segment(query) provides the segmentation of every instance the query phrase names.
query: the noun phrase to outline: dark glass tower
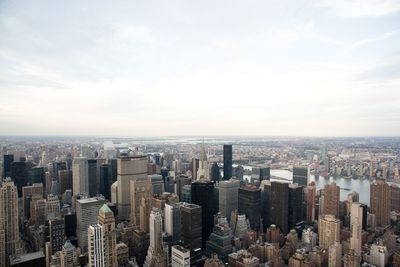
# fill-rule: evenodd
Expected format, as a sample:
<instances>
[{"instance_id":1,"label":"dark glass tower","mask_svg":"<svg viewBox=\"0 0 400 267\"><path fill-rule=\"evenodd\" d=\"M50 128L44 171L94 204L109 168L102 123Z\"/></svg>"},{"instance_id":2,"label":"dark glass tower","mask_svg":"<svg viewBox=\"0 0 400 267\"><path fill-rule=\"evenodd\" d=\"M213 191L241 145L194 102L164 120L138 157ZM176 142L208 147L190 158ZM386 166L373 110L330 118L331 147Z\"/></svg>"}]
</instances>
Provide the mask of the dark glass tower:
<instances>
[{"instance_id":1,"label":"dark glass tower","mask_svg":"<svg viewBox=\"0 0 400 267\"><path fill-rule=\"evenodd\" d=\"M214 182L218 182L220 179L220 169L216 161L212 166L211 169L211 176L212 174L211 180Z\"/></svg>"},{"instance_id":2,"label":"dark glass tower","mask_svg":"<svg viewBox=\"0 0 400 267\"><path fill-rule=\"evenodd\" d=\"M214 186L213 182L206 180L201 180L191 183L191 202L202 207L202 247L205 248L206 241L207 241L213 229L214 223L213 216L215 212L215 209L213 204L214 200Z\"/></svg>"},{"instance_id":3,"label":"dark glass tower","mask_svg":"<svg viewBox=\"0 0 400 267\"><path fill-rule=\"evenodd\" d=\"M111 165L107 164L104 164L100 166L100 176L99 193L103 195L107 200L111 200L111 196L112 174L112 170Z\"/></svg>"},{"instance_id":4,"label":"dark glass tower","mask_svg":"<svg viewBox=\"0 0 400 267\"><path fill-rule=\"evenodd\" d=\"M11 163L15 162L14 161L14 156L12 155L4 155L3 158L3 178L10 177L11 177Z\"/></svg>"},{"instance_id":5,"label":"dark glass tower","mask_svg":"<svg viewBox=\"0 0 400 267\"><path fill-rule=\"evenodd\" d=\"M99 179L97 171L97 160L95 159L89 159L88 162L88 170L89 190L89 195L92 197L99 193Z\"/></svg>"},{"instance_id":6,"label":"dark glass tower","mask_svg":"<svg viewBox=\"0 0 400 267\"><path fill-rule=\"evenodd\" d=\"M45 174L44 167L33 167L31 171L32 173L31 179L31 183L43 183L41 184L45 185Z\"/></svg>"},{"instance_id":7,"label":"dark glass tower","mask_svg":"<svg viewBox=\"0 0 400 267\"><path fill-rule=\"evenodd\" d=\"M223 148L223 164L224 172L223 179L225 180L229 180L232 176L232 145L224 145Z\"/></svg>"},{"instance_id":8,"label":"dark glass tower","mask_svg":"<svg viewBox=\"0 0 400 267\"><path fill-rule=\"evenodd\" d=\"M271 183L269 182L270 183L262 184L263 189L261 192L261 216L263 220L263 227L265 232L268 226L269 227L271 223Z\"/></svg>"},{"instance_id":9,"label":"dark glass tower","mask_svg":"<svg viewBox=\"0 0 400 267\"><path fill-rule=\"evenodd\" d=\"M18 193L18 197L22 197L22 187L27 185L28 181L28 173L27 166L26 162L22 161L20 162L13 162L11 165L11 177L17 187Z\"/></svg>"},{"instance_id":10,"label":"dark glass tower","mask_svg":"<svg viewBox=\"0 0 400 267\"><path fill-rule=\"evenodd\" d=\"M302 213L303 207L303 186L302 186L295 184L290 184L289 186L289 190L288 221L288 225L289 229L293 229L297 223L301 222L303 219L303 211Z\"/></svg>"},{"instance_id":11,"label":"dark glass tower","mask_svg":"<svg viewBox=\"0 0 400 267\"><path fill-rule=\"evenodd\" d=\"M293 167L293 183L296 183L303 186L307 186L308 184L308 168L306 167Z\"/></svg>"},{"instance_id":12,"label":"dark glass tower","mask_svg":"<svg viewBox=\"0 0 400 267\"><path fill-rule=\"evenodd\" d=\"M255 186L247 185L239 188L238 197L238 210L239 214L245 214L249 220L251 229L258 231L260 228L260 221L261 199L261 189Z\"/></svg>"},{"instance_id":13,"label":"dark glass tower","mask_svg":"<svg viewBox=\"0 0 400 267\"><path fill-rule=\"evenodd\" d=\"M272 181L271 184L271 215L272 213L271 223L277 225L285 236L288 232L288 210L289 188L289 183L277 182Z\"/></svg>"}]
</instances>

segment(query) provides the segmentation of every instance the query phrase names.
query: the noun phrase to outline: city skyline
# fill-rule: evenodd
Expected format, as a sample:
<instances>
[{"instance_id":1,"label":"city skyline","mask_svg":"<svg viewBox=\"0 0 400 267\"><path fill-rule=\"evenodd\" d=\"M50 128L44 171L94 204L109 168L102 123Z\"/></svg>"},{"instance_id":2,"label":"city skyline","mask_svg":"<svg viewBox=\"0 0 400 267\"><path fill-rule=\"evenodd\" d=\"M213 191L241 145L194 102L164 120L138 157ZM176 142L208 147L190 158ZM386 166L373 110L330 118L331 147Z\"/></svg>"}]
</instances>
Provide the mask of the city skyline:
<instances>
[{"instance_id":1,"label":"city skyline","mask_svg":"<svg viewBox=\"0 0 400 267\"><path fill-rule=\"evenodd\" d=\"M257 1L250 5L229 1L196 3L175 1L166 3L161 1L149 3L122 2L112 4L102 1L57 3L52 1L33 3L26 1L3 1L0 5L0 123L0 135L81 136L175 136L179 135L214 136L238 135L243 136L400 136L399 92L400 78L399 68L400 58L398 47L400 39L400 2L395 0L317 1Z\"/></svg>"}]
</instances>

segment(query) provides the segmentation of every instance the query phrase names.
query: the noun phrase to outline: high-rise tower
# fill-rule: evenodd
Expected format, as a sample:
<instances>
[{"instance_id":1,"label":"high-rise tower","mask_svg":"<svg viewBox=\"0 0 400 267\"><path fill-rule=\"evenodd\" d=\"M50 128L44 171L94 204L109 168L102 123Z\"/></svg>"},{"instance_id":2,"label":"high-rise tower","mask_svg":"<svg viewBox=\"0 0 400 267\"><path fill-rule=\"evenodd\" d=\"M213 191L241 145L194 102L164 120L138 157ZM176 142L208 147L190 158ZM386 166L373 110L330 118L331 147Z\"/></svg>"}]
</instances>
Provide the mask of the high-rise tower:
<instances>
[{"instance_id":1,"label":"high-rise tower","mask_svg":"<svg viewBox=\"0 0 400 267\"><path fill-rule=\"evenodd\" d=\"M131 200L130 181L142 181L147 180L147 165L148 161L146 156L134 156L132 157L126 157L118 159L117 170L117 198L118 214L119 220L126 220L130 219L131 214ZM134 205L139 205L138 203Z\"/></svg>"},{"instance_id":2,"label":"high-rise tower","mask_svg":"<svg viewBox=\"0 0 400 267\"><path fill-rule=\"evenodd\" d=\"M9 266L9 256L14 255L18 255L21 251L18 225L18 201L17 188L14 183L10 178L6 178L3 183L0 189L0 266Z\"/></svg>"},{"instance_id":3,"label":"high-rise tower","mask_svg":"<svg viewBox=\"0 0 400 267\"><path fill-rule=\"evenodd\" d=\"M223 148L223 180L229 180L231 177L232 179L232 145L224 145Z\"/></svg>"},{"instance_id":4,"label":"high-rise tower","mask_svg":"<svg viewBox=\"0 0 400 267\"><path fill-rule=\"evenodd\" d=\"M354 251L357 255L361 256L362 234L363 211L363 209L360 203L352 203L351 208L351 214L350 212L351 219L350 228L351 232L350 245L350 249L354 250Z\"/></svg>"},{"instance_id":5,"label":"high-rise tower","mask_svg":"<svg viewBox=\"0 0 400 267\"><path fill-rule=\"evenodd\" d=\"M323 214L328 214L332 215L337 218L339 217L339 211L340 191L340 187L335 184L337 183L330 183L332 184L325 185L324 188Z\"/></svg>"},{"instance_id":6,"label":"high-rise tower","mask_svg":"<svg viewBox=\"0 0 400 267\"><path fill-rule=\"evenodd\" d=\"M370 186L370 197L371 213L375 214L376 224L385 226L390 224L390 207L391 203L390 192L390 186L385 182L381 180L375 180Z\"/></svg>"},{"instance_id":7,"label":"high-rise tower","mask_svg":"<svg viewBox=\"0 0 400 267\"><path fill-rule=\"evenodd\" d=\"M162 232L163 227L162 214L161 210L153 210L150 215L150 244L144 265L144 267L167 267L167 261L166 254L164 251L162 241Z\"/></svg>"},{"instance_id":8,"label":"high-rise tower","mask_svg":"<svg viewBox=\"0 0 400 267\"><path fill-rule=\"evenodd\" d=\"M99 210L98 220L98 224L103 227L104 243L104 267L117 267L116 241L115 219L112 210L105 203Z\"/></svg>"},{"instance_id":9,"label":"high-rise tower","mask_svg":"<svg viewBox=\"0 0 400 267\"><path fill-rule=\"evenodd\" d=\"M102 267L106 266L104 261L104 230L102 226L98 224L97 224L89 226L87 231L88 247L88 260L89 258L88 266L91 267Z\"/></svg>"}]
</instances>

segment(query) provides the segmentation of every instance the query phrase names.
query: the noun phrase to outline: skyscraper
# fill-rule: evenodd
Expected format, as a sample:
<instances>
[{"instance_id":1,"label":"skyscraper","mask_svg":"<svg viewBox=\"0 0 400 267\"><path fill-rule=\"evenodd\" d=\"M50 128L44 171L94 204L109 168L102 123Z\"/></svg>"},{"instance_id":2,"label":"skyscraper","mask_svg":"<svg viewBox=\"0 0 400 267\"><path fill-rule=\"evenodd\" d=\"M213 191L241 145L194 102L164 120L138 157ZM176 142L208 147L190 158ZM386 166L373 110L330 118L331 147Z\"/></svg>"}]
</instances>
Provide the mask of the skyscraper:
<instances>
[{"instance_id":1,"label":"skyscraper","mask_svg":"<svg viewBox=\"0 0 400 267\"><path fill-rule=\"evenodd\" d=\"M147 232L149 231L148 218L150 214L151 208L150 202L151 198L151 182L147 179L145 180L134 180L130 182L131 211L130 213L131 221L134 225L139 226L142 224L141 230ZM142 209L142 216L141 213L141 207ZM145 222L142 221L145 220Z\"/></svg>"},{"instance_id":2,"label":"skyscraper","mask_svg":"<svg viewBox=\"0 0 400 267\"><path fill-rule=\"evenodd\" d=\"M319 217L318 224L319 246L325 249L327 249L336 242L340 242L340 220L335 217L335 216L329 214L327 215L322 215Z\"/></svg>"},{"instance_id":3,"label":"skyscraper","mask_svg":"<svg viewBox=\"0 0 400 267\"><path fill-rule=\"evenodd\" d=\"M187 203L183 203L179 203L181 211L181 238L185 245L192 250L194 250L202 247L202 208L198 205Z\"/></svg>"},{"instance_id":4,"label":"skyscraper","mask_svg":"<svg viewBox=\"0 0 400 267\"><path fill-rule=\"evenodd\" d=\"M65 242L65 222L63 218L59 217L51 220L49 220L49 231L51 250L51 254L53 254L57 252L57 251L61 251L63 246Z\"/></svg>"},{"instance_id":5,"label":"skyscraper","mask_svg":"<svg viewBox=\"0 0 400 267\"><path fill-rule=\"evenodd\" d=\"M89 193L88 169L88 165L87 158L83 157L75 157L72 164L73 186L73 194L76 195L80 193Z\"/></svg>"},{"instance_id":6,"label":"skyscraper","mask_svg":"<svg viewBox=\"0 0 400 267\"><path fill-rule=\"evenodd\" d=\"M118 159L117 190L117 196L118 216L120 220L126 220L130 219L131 214L131 202L130 181L147 180L147 156L134 156L132 157L126 157Z\"/></svg>"},{"instance_id":7,"label":"skyscraper","mask_svg":"<svg viewBox=\"0 0 400 267\"><path fill-rule=\"evenodd\" d=\"M261 216L260 212L261 202L261 189L253 185L247 185L239 188L238 193L238 210L240 214L245 214L249 220L251 229L257 231L260 229L260 220Z\"/></svg>"},{"instance_id":8,"label":"skyscraper","mask_svg":"<svg viewBox=\"0 0 400 267\"><path fill-rule=\"evenodd\" d=\"M107 164L102 164L100 167L100 171L99 190L100 194L104 196L107 200L111 201L111 186L113 181L112 180L112 170L111 165Z\"/></svg>"},{"instance_id":9,"label":"skyscraper","mask_svg":"<svg viewBox=\"0 0 400 267\"><path fill-rule=\"evenodd\" d=\"M276 182L274 180L271 184L271 213L274 216L271 218L271 222L279 227L285 236L288 232L288 210L289 188L289 183Z\"/></svg>"},{"instance_id":10,"label":"skyscraper","mask_svg":"<svg viewBox=\"0 0 400 267\"><path fill-rule=\"evenodd\" d=\"M328 214L332 215L337 218L339 217L339 211L340 191L340 187L335 184L337 183L332 183L324 186L323 210L323 214Z\"/></svg>"},{"instance_id":11,"label":"skyscraper","mask_svg":"<svg viewBox=\"0 0 400 267\"><path fill-rule=\"evenodd\" d=\"M172 242L176 242L180 240L181 238L181 216L180 205L178 204L165 204L164 214L165 222L165 231L168 235L172 237Z\"/></svg>"},{"instance_id":12,"label":"skyscraper","mask_svg":"<svg viewBox=\"0 0 400 267\"><path fill-rule=\"evenodd\" d=\"M211 180L214 182L219 182L220 180L220 169L217 162L215 162L212 164L211 171Z\"/></svg>"},{"instance_id":13,"label":"skyscraper","mask_svg":"<svg viewBox=\"0 0 400 267\"><path fill-rule=\"evenodd\" d=\"M89 226L97 223L97 217L100 209L103 205L105 203L105 199L96 197L94 198L86 198L77 200L76 205L77 227L78 246L81 248L82 252L87 252L87 230Z\"/></svg>"},{"instance_id":14,"label":"skyscraper","mask_svg":"<svg viewBox=\"0 0 400 267\"><path fill-rule=\"evenodd\" d=\"M102 226L103 230L104 242L104 267L117 267L116 241L115 219L113 213L107 204L103 204L99 211L98 220L98 224Z\"/></svg>"},{"instance_id":15,"label":"skyscraper","mask_svg":"<svg viewBox=\"0 0 400 267\"><path fill-rule=\"evenodd\" d=\"M18 201L17 188L14 183L10 178L6 178L3 182L0 191L0 266L9 266L9 257L12 255L18 255L21 251L18 225Z\"/></svg>"},{"instance_id":16,"label":"skyscraper","mask_svg":"<svg viewBox=\"0 0 400 267\"><path fill-rule=\"evenodd\" d=\"M100 192L99 191L100 183L100 179L98 169L98 161L95 159L88 159L88 165L87 163L88 169L88 174L89 192L89 196L93 197Z\"/></svg>"},{"instance_id":17,"label":"skyscraper","mask_svg":"<svg viewBox=\"0 0 400 267\"><path fill-rule=\"evenodd\" d=\"M381 180L376 180L370 184L370 196L371 214L375 214L376 224L379 225L385 226L390 224L390 207L391 203L390 192L390 186L385 182Z\"/></svg>"},{"instance_id":18,"label":"skyscraper","mask_svg":"<svg viewBox=\"0 0 400 267\"><path fill-rule=\"evenodd\" d=\"M315 218L316 200L316 187L315 182L311 182L307 187L307 214L307 222L314 222Z\"/></svg>"},{"instance_id":19,"label":"skyscraper","mask_svg":"<svg viewBox=\"0 0 400 267\"><path fill-rule=\"evenodd\" d=\"M88 254L88 266L91 267L103 267L107 265L105 265L104 256L104 230L102 226L98 224L94 224L96 225L90 225L87 230L87 234Z\"/></svg>"},{"instance_id":20,"label":"skyscraper","mask_svg":"<svg viewBox=\"0 0 400 267\"><path fill-rule=\"evenodd\" d=\"M163 226L162 215L161 210L152 210L150 216L150 244L146 258L146 260L143 266L146 267L167 267L167 261L166 254L163 248L162 239Z\"/></svg>"},{"instance_id":21,"label":"skyscraper","mask_svg":"<svg viewBox=\"0 0 400 267\"><path fill-rule=\"evenodd\" d=\"M22 197L22 187L27 185L28 181L28 170L27 163L24 161L20 161L18 162L12 162L11 165L11 169L10 174L11 178L14 182L17 187L18 195L18 197Z\"/></svg>"},{"instance_id":22,"label":"skyscraper","mask_svg":"<svg viewBox=\"0 0 400 267\"><path fill-rule=\"evenodd\" d=\"M390 189L391 187L391 210L394 211L400 212L400 188L399 186L395 184L391 184Z\"/></svg>"},{"instance_id":23,"label":"skyscraper","mask_svg":"<svg viewBox=\"0 0 400 267\"><path fill-rule=\"evenodd\" d=\"M213 204L214 184L210 181L201 179L196 181L192 183L191 188L191 203L201 206L202 212L202 247L204 247L207 240L212 231L214 223L213 222L214 208Z\"/></svg>"},{"instance_id":24,"label":"skyscraper","mask_svg":"<svg viewBox=\"0 0 400 267\"><path fill-rule=\"evenodd\" d=\"M192 180L196 180L197 178L197 173L199 166L199 159L197 158L192 158Z\"/></svg>"},{"instance_id":25,"label":"skyscraper","mask_svg":"<svg viewBox=\"0 0 400 267\"><path fill-rule=\"evenodd\" d=\"M230 218L231 212L237 209L238 209L238 197L240 182L237 180L232 179L228 180L225 180L220 182L218 188L219 186L219 210L221 214L222 215L228 218Z\"/></svg>"},{"instance_id":26,"label":"skyscraper","mask_svg":"<svg viewBox=\"0 0 400 267\"><path fill-rule=\"evenodd\" d=\"M223 180L228 180L232 178L232 145L224 145L223 148Z\"/></svg>"},{"instance_id":27,"label":"skyscraper","mask_svg":"<svg viewBox=\"0 0 400 267\"><path fill-rule=\"evenodd\" d=\"M293 167L293 183L296 183L303 186L307 186L308 184L308 167Z\"/></svg>"},{"instance_id":28,"label":"skyscraper","mask_svg":"<svg viewBox=\"0 0 400 267\"><path fill-rule=\"evenodd\" d=\"M297 223L303 221L303 186L301 186L297 184L289 184L289 192L288 213L288 225L289 229L293 229Z\"/></svg>"},{"instance_id":29,"label":"skyscraper","mask_svg":"<svg viewBox=\"0 0 400 267\"><path fill-rule=\"evenodd\" d=\"M171 263L172 267L190 267L190 250L183 247L179 245L173 245L171 251Z\"/></svg>"},{"instance_id":30,"label":"skyscraper","mask_svg":"<svg viewBox=\"0 0 400 267\"><path fill-rule=\"evenodd\" d=\"M3 155L3 171L2 176L3 178L10 177L11 177L11 165L14 161L14 155Z\"/></svg>"},{"instance_id":31,"label":"skyscraper","mask_svg":"<svg viewBox=\"0 0 400 267\"><path fill-rule=\"evenodd\" d=\"M357 255L361 256L362 234L363 211L363 209L360 203L352 203L351 208L351 215L350 213L351 218L350 229L351 233L350 244L350 249L354 250L354 251Z\"/></svg>"}]
</instances>

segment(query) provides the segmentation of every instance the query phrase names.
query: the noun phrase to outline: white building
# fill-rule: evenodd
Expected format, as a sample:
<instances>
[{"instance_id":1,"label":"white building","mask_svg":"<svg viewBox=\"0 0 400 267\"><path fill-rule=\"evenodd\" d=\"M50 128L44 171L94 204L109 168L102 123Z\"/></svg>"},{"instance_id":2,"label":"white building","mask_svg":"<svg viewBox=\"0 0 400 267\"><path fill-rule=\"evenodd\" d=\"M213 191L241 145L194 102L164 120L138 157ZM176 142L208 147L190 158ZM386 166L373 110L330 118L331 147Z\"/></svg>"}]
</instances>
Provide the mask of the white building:
<instances>
[{"instance_id":1,"label":"white building","mask_svg":"<svg viewBox=\"0 0 400 267\"><path fill-rule=\"evenodd\" d=\"M176 246L172 246L171 254L171 261L172 267L190 267L190 250L183 247L179 245L174 245Z\"/></svg>"},{"instance_id":2,"label":"white building","mask_svg":"<svg viewBox=\"0 0 400 267\"><path fill-rule=\"evenodd\" d=\"M351 215L350 213L351 219L350 226L351 234L350 243L350 247L357 255L361 255L362 237L362 227L363 213L363 209L360 203L352 203L351 206Z\"/></svg>"},{"instance_id":3,"label":"white building","mask_svg":"<svg viewBox=\"0 0 400 267\"><path fill-rule=\"evenodd\" d=\"M103 228L100 224L97 224L89 226L88 231L88 266L91 267L104 267L104 233Z\"/></svg>"}]
</instances>

